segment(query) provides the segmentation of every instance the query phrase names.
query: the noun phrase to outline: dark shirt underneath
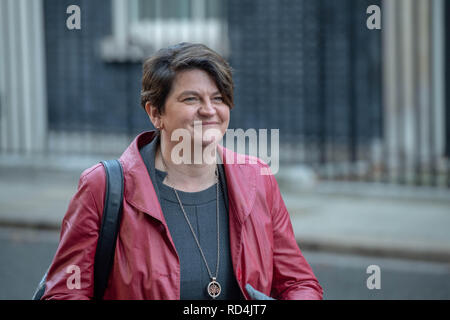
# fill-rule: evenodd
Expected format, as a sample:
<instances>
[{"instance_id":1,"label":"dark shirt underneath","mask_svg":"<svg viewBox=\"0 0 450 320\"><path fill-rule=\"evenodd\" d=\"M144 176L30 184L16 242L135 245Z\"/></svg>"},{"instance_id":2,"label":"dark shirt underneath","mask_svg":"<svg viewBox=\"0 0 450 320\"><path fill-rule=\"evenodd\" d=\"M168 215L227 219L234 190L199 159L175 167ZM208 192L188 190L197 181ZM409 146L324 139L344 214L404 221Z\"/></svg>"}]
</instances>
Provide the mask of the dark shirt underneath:
<instances>
[{"instance_id":1,"label":"dark shirt underneath","mask_svg":"<svg viewBox=\"0 0 450 320\"><path fill-rule=\"evenodd\" d=\"M206 290L207 285L211 280L200 252L184 216L173 189L162 183L167 173L154 168L154 161L158 140L154 139L151 143L141 148L140 152L148 171L158 197L163 213L180 260L180 300L198 300L211 299ZM206 189L198 192L189 192L177 191L183 206L200 244L213 277L216 275L217 255L216 191L216 184ZM218 299L243 299L242 295L234 276L230 252L229 235L228 206L226 192L226 183L223 174L223 166L220 173L219 193L219 220L220 262L217 280L221 284L222 291Z\"/></svg>"}]
</instances>

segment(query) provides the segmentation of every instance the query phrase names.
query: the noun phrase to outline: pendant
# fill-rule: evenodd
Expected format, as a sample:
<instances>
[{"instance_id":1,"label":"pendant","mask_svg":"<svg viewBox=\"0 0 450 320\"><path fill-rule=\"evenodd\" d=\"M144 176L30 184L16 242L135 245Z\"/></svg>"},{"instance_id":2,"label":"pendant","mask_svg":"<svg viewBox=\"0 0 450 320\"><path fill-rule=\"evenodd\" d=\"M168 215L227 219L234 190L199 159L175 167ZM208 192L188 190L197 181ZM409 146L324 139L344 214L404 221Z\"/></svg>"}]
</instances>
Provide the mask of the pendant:
<instances>
[{"instance_id":1,"label":"pendant","mask_svg":"<svg viewBox=\"0 0 450 320\"><path fill-rule=\"evenodd\" d=\"M211 282L208 284L207 289L208 294L214 299L218 297L220 295L221 291L221 287L219 283L217 282L215 277L213 277Z\"/></svg>"}]
</instances>

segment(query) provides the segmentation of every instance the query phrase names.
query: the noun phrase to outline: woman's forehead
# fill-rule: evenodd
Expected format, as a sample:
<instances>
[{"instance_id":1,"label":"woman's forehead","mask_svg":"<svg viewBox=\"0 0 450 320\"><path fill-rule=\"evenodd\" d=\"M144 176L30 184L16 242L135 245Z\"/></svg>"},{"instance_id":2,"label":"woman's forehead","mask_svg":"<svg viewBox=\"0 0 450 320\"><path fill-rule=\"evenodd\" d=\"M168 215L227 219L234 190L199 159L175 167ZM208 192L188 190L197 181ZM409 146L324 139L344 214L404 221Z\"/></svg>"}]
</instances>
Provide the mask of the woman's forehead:
<instances>
[{"instance_id":1,"label":"woman's forehead","mask_svg":"<svg viewBox=\"0 0 450 320\"><path fill-rule=\"evenodd\" d=\"M212 93L218 91L217 85L212 77L208 73L203 70L199 69L191 69L177 72L173 84L173 92L180 93L184 91L192 91L205 92Z\"/></svg>"}]
</instances>

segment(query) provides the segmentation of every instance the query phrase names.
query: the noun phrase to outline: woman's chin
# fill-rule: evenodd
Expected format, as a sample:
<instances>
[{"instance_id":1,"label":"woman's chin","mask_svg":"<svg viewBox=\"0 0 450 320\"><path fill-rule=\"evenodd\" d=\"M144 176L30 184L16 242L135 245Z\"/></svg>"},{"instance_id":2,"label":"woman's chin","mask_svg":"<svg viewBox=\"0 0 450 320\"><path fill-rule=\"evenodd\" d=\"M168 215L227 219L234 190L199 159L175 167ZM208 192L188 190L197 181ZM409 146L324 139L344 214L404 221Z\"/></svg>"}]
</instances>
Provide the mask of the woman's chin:
<instances>
[{"instance_id":1,"label":"woman's chin","mask_svg":"<svg viewBox=\"0 0 450 320\"><path fill-rule=\"evenodd\" d=\"M210 135L212 136L203 136L201 140L200 139L196 140L194 140L194 143L198 143L199 145L201 144L203 148L208 146L212 144L216 144L219 142L220 138L214 135Z\"/></svg>"},{"instance_id":2,"label":"woman's chin","mask_svg":"<svg viewBox=\"0 0 450 320\"><path fill-rule=\"evenodd\" d=\"M213 137L209 137L207 138L203 138L200 143L201 143L203 149L213 144L216 144L217 143L215 138Z\"/></svg>"}]
</instances>

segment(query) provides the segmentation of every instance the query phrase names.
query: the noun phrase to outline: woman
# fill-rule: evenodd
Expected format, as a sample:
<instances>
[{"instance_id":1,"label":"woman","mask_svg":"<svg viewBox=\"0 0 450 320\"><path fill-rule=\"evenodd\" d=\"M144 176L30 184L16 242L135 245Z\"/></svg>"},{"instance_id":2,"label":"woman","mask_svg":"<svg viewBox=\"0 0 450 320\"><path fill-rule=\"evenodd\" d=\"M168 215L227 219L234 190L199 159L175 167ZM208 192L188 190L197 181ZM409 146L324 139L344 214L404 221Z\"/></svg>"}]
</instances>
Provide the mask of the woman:
<instances>
[{"instance_id":1,"label":"woman","mask_svg":"<svg viewBox=\"0 0 450 320\"><path fill-rule=\"evenodd\" d=\"M141 103L156 130L139 134L120 158L124 174L124 194L122 219L115 251L115 258L104 299L250 299L245 285L250 285L263 294L276 299L322 299L322 289L296 243L288 213L273 175L260 175L261 169L268 169L267 165L258 160L255 164L234 164L237 155L218 144L228 128L230 112L233 106L233 85L230 67L224 59L205 45L183 43L159 51L144 63L141 98ZM44 299L91 299L93 295L93 265L105 193L105 172L100 163L82 173L77 193L71 201L63 222L59 247L48 273ZM77 266L80 271L79 288L67 287L67 278L72 275L66 272L68 266Z\"/></svg>"}]
</instances>

